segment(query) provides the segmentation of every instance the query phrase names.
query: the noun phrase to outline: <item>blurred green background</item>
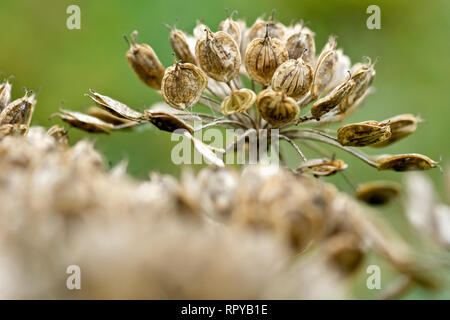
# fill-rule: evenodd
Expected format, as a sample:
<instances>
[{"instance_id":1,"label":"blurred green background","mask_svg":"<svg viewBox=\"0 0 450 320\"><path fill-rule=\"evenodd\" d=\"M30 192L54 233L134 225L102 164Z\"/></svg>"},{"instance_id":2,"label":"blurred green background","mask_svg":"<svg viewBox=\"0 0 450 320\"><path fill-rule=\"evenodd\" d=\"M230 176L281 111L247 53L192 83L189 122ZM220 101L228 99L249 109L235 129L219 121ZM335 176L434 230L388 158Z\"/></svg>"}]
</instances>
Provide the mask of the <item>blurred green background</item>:
<instances>
[{"instance_id":1,"label":"blurred green background","mask_svg":"<svg viewBox=\"0 0 450 320\"><path fill-rule=\"evenodd\" d=\"M225 7L239 11L238 18L245 18L250 25L262 13L269 14L275 7L277 19L288 25L293 19L310 21L309 27L316 33L317 50L321 49L330 34L338 35L338 44L354 63L361 60L363 56L382 57L376 67L377 75L374 84L376 91L360 111L351 117L348 121L381 120L402 113L413 113L425 119L415 134L383 150L367 148L367 153L423 153L448 166L450 129L450 91L449 87L450 61L450 0L419 1L303 0L230 0L224 1L148 0L137 1L101 0L55 0L0 0L0 71L6 76L15 75L13 92L16 97L23 95L22 87L39 91L38 101L33 124L48 127L60 121L48 118L64 100L65 108L83 111L92 104L84 94L91 88L141 110L160 100L159 95L141 83L129 68L125 58L127 46L121 35L129 34L136 28L139 32L138 41L150 43L165 66L172 64L171 49L168 40L168 31L162 24L172 24L178 19L177 27L190 32L199 18L216 31L219 22L225 18ZM153 129L130 132L117 132L110 135L88 135L76 129L70 129L70 139L72 143L86 137L95 141L97 148L104 153L109 165L113 166L123 159L129 159L129 173L144 179L151 170L178 174L181 169L170 161L171 146L170 134ZM350 165L349 174L357 183L377 179L402 180L402 174L390 172L379 172L359 161L337 152ZM81 30L67 30L66 25L66 8L73 3L81 7ZM367 14L366 9L372 3L381 7L381 30L369 30L366 26ZM444 197L444 180L438 169L427 172ZM351 190L340 175L330 179L343 190ZM394 223L399 204L395 204L385 209L384 214L393 216ZM295 165L299 159L291 152L288 163ZM416 291L408 297L433 297Z\"/></svg>"}]
</instances>

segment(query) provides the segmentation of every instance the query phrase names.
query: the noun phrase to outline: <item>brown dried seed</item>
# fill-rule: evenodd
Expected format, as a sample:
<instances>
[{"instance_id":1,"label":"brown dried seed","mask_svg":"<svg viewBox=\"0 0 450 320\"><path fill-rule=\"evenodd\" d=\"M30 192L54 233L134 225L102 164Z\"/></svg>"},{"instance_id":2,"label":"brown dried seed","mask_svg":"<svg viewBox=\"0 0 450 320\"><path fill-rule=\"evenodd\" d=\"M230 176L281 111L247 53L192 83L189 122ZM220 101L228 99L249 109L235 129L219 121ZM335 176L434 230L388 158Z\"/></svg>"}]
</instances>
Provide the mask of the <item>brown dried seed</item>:
<instances>
[{"instance_id":1,"label":"brown dried seed","mask_svg":"<svg viewBox=\"0 0 450 320\"><path fill-rule=\"evenodd\" d=\"M137 34L136 30L131 37L131 44L125 36L125 38L130 45L130 49L126 52L126 57L130 66L136 74L145 84L154 89L159 90L161 86L161 82L164 75L164 67L159 60L157 56L153 50L149 45L145 44L138 44L134 41Z\"/></svg>"},{"instance_id":2,"label":"brown dried seed","mask_svg":"<svg viewBox=\"0 0 450 320\"><path fill-rule=\"evenodd\" d=\"M244 112L248 109L255 103L256 99L256 94L252 90L244 88L239 90L233 90L230 96L226 97L223 101L221 105L221 110L222 114L227 115Z\"/></svg>"},{"instance_id":3,"label":"brown dried seed","mask_svg":"<svg viewBox=\"0 0 450 320\"><path fill-rule=\"evenodd\" d=\"M109 134L109 130L115 129L113 125L105 122L95 117L78 112L74 111L65 110L60 108L60 113L56 114L64 121L68 123L73 126L85 131L95 133L104 133Z\"/></svg>"},{"instance_id":4,"label":"brown dried seed","mask_svg":"<svg viewBox=\"0 0 450 320\"><path fill-rule=\"evenodd\" d=\"M391 134L389 125L385 123L379 123L376 121L365 121L363 122L345 125L339 128L337 132L337 138L340 144L344 146L350 146L361 147L366 146L382 141L388 140Z\"/></svg>"},{"instance_id":5,"label":"brown dried seed","mask_svg":"<svg viewBox=\"0 0 450 320\"><path fill-rule=\"evenodd\" d=\"M210 77L217 81L228 82L235 78L239 73L241 62L241 58L237 43L233 39L227 32L219 31L213 34L209 29L205 29L205 35L197 40L195 51L197 61L204 72Z\"/></svg>"},{"instance_id":6,"label":"brown dried seed","mask_svg":"<svg viewBox=\"0 0 450 320\"><path fill-rule=\"evenodd\" d=\"M286 61L278 67L273 75L271 83L273 90L286 92L285 93L289 96L297 100L303 97L309 90L311 86L313 78L313 72L312 67L308 64L300 57L299 59Z\"/></svg>"},{"instance_id":7,"label":"brown dried seed","mask_svg":"<svg viewBox=\"0 0 450 320\"><path fill-rule=\"evenodd\" d=\"M207 78L203 71L194 65L189 63L183 63L175 61L175 65L167 68L162 82L161 93L165 101L171 106L177 109L182 110L192 107L200 98L207 85Z\"/></svg>"},{"instance_id":8,"label":"brown dried seed","mask_svg":"<svg viewBox=\"0 0 450 320\"><path fill-rule=\"evenodd\" d=\"M276 38L271 38L269 35L269 29L267 26L264 38L257 38L251 41L245 53L245 67L250 77L257 82L263 85L270 85L272 77L278 67L283 63L288 60L288 53L282 41Z\"/></svg>"},{"instance_id":9,"label":"brown dried seed","mask_svg":"<svg viewBox=\"0 0 450 320\"><path fill-rule=\"evenodd\" d=\"M7 124L24 124L29 126L36 102L35 95L31 91L27 91L23 97L10 102L6 108L4 108L0 114L0 125Z\"/></svg>"},{"instance_id":10,"label":"brown dried seed","mask_svg":"<svg viewBox=\"0 0 450 320\"><path fill-rule=\"evenodd\" d=\"M11 90L12 86L9 82L7 78L1 85L0 83L0 112L5 108L6 108L9 103L10 103L11 95Z\"/></svg>"},{"instance_id":11,"label":"brown dried seed","mask_svg":"<svg viewBox=\"0 0 450 320\"><path fill-rule=\"evenodd\" d=\"M150 110L145 110L146 119L158 128L158 129L169 132L173 132L178 129L184 129L193 134L195 130L189 125L185 122L176 116L176 115L164 112L153 112Z\"/></svg>"},{"instance_id":12,"label":"brown dried seed","mask_svg":"<svg viewBox=\"0 0 450 320\"><path fill-rule=\"evenodd\" d=\"M292 59L297 59L302 57L304 61L308 63L313 67L315 63L315 43L314 38L312 33L306 32L302 30L291 35L286 39L286 49L288 50L289 58Z\"/></svg>"},{"instance_id":13,"label":"brown dried seed","mask_svg":"<svg viewBox=\"0 0 450 320\"><path fill-rule=\"evenodd\" d=\"M333 78L335 71L336 64L337 60L337 54L335 50L336 46L336 42L335 37L330 37L328 42L325 46L317 60L316 68L314 72L314 78L313 83L311 89L311 95L313 99L316 99L327 87Z\"/></svg>"},{"instance_id":14,"label":"brown dried seed","mask_svg":"<svg viewBox=\"0 0 450 320\"><path fill-rule=\"evenodd\" d=\"M88 109L87 114L91 116L95 117L105 122L110 123L114 125L121 125L129 123L133 121L119 117L118 117L109 112L104 109L97 107L93 106Z\"/></svg>"},{"instance_id":15,"label":"brown dried seed","mask_svg":"<svg viewBox=\"0 0 450 320\"><path fill-rule=\"evenodd\" d=\"M345 170L348 166L344 161L336 159L321 158L317 159L311 159L301 163L297 168L298 173L304 173L311 174L315 176L329 176L333 175L339 171Z\"/></svg>"},{"instance_id":16,"label":"brown dried seed","mask_svg":"<svg viewBox=\"0 0 450 320\"><path fill-rule=\"evenodd\" d=\"M355 84L354 79L350 79L337 87L330 93L326 96L316 101L311 108L311 112L312 116L318 119L340 104L351 91Z\"/></svg>"},{"instance_id":17,"label":"brown dried seed","mask_svg":"<svg viewBox=\"0 0 450 320\"><path fill-rule=\"evenodd\" d=\"M283 92L277 92L270 89L267 89L260 92L257 97L256 101L256 105L261 116L265 120L274 126L279 126L289 122L296 118L299 112L299 108L295 100L289 97Z\"/></svg>"},{"instance_id":18,"label":"brown dried seed","mask_svg":"<svg viewBox=\"0 0 450 320\"><path fill-rule=\"evenodd\" d=\"M89 90L92 95L88 95L96 104L96 105L118 117L130 120L138 120L142 118L143 114L132 109L126 105L116 100L104 95L98 93L91 89Z\"/></svg>"},{"instance_id":19,"label":"brown dried seed","mask_svg":"<svg viewBox=\"0 0 450 320\"><path fill-rule=\"evenodd\" d=\"M2 124L4 125L0 125L0 138L4 136L24 136L28 133L29 129L29 126L25 124Z\"/></svg>"},{"instance_id":20,"label":"brown dried seed","mask_svg":"<svg viewBox=\"0 0 450 320\"><path fill-rule=\"evenodd\" d=\"M380 156L375 160L377 164L377 169L380 170L408 171L413 170L427 170L433 168L437 166L437 162L434 161L426 156L419 154L399 154L401 155L387 156Z\"/></svg>"},{"instance_id":21,"label":"brown dried seed","mask_svg":"<svg viewBox=\"0 0 450 320\"><path fill-rule=\"evenodd\" d=\"M255 22L249 29L246 36L246 40L247 44L248 44L255 39L260 38L264 38L268 28L269 35L271 38L275 38L280 40L284 40L287 33L287 28L281 23L274 20L272 15L267 22L259 17Z\"/></svg>"},{"instance_id":22,"label":"brown dried seed","mask_svg":"<svg viewBox=\"0 0 450 320\"><path fill-rule=\"evenodd\" d=\"M390 127L391 131L391 136L388 140L372 145L375 147L383 147L391 144L413 133L417 128L417 124L421 120L412 114L402 114L388 119L383 121L383 123L387 123Z\"/></svg>"},{"instance_id":23,"label":"brown dried seed","mask_svg":"<svg viewBox=\"0 0 450 320\"><path fill-rule=\"evenodd\" d=\"M194 55L190 48L187 38L183 31L173 28L170 33L169 37L172 48L175 54L181 62L187 63L196 64L196 60Z\"/></svg>"},{"instance_id":24,"label":"brown dried seed","mask_svg":"<svg viewBox=\"0 0 450 320\"><path fill-rule=\"evenodd\" d=\"M237 11L233 11L230 16L219 24L219 30L228 33L235 41L239 48L241 41L241 28L238 22L237 22L233 20L233 15L238 12Z\"/></svg>"},{"instance_id":25,"label":"brown dried seed","mask_svg":"<svg viewBox=\"0 0 450 320\"><path fill-rule=\"evenodd\" d=\"M52 137L59 143L66 145L68 145L69 141L68 138L68 134L67 130L62 127L61 126L56 124L57 125L54 125L50 128L48 129L47 134Z\"/></svg>"},{"instance_id":26,"label":"brown dried seed","mask_svg":"<svg viewBox=\"0 0 450 320\"><path fill-rule=\"evenodd\" d=\"M356 190L355 195L358 199L371 205L383 205L387 203L400 194L401 188L399 184L391 181L373 181L371 182L365 183L358 186Z\"/></svg>"}]
</instances>

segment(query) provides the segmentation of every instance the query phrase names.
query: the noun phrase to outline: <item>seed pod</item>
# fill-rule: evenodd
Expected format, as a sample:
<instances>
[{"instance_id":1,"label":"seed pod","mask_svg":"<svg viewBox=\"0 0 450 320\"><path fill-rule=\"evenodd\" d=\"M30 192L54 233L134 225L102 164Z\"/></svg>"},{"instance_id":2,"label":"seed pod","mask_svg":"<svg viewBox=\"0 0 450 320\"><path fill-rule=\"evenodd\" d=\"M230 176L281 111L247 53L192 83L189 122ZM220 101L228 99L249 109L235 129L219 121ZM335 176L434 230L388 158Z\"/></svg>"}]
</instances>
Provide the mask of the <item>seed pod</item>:
<instances>
[{"instance_id":1,"label":"seed pod","mask_svg":"<svg viewBox=\"0 0 450 320\"><path fill-rule=\"evenodd\" d=\"M345 125L339 128L337 132L337 137L340 144L344 146L350 146L361 147L366 146L383 141L388 140L391 134L389 125L385 123L379 123L376 121L365 121L363 122Z\"/></svg>"},{"instance_id":2,"label":"seed pod","mask_svg":"<svg viewBox=\"0 0 450 320\"><path fill-rule=\"evenodd\" d=\"M313 67L315 63L315 51L316 51L314 38L312 33L303 31L299 31L289 36L286 40L286 49L288 50L289 58L292 59L297 59L301 57L304 58L302 59Z\"/></svg>"},{"instance_id":3,"label":"seed pod","mask_svg":"<svg viewBox=\"0 0 450 320\"><path fill-rule=\"evenodd\" d=\"M437 162L434 161L426 156L419 154L399 154L401 155L387 156L381 156L376 159L377 169L380 170L408 171L413 170L427 170L433 168L437 166Z\"/></svg>"},{"instance_id":4,"label":"seed pod","mask_svg":"<svg viewBox=\"0 0 450 320\"><path fill-rule=\"evenodd\" d=\"M257 97L256 102L257 109L260 114L262 118L274 126L279 126L289 122L296 118L299 112L299 108L294 99L287 97L284 92L277 92L270 89L267 89L260 92Z\"/></svg>"},{"instance_id":5,"label":"seed pod","mask_svg":"<svg viewBox=\"0 0 450 320\"><path fill-rule=\"evenodd\" d=\"M321 158L319 159L311 159L301 163L297 168L297 172L311 174L317 177L322 176L329 176L333 175L339 171L345 170L348 166L344 161L336 159Z\"/></svg>"},{"instance_id":6,"label":"seed pod","mask_svg":"<svg viewBox=\"0 0 450 320\"><path fill-rule=\"evenodd\" d=\"M196 58L203 71L210 77L217 81L228 82L235 78L239 73L241 62L240 53L237 44L228 33L221 31L213 34L209 29L205 29L205 35L197 41L195 52L196 52Z\"/></svg>"},{"instance_id":7,"label":"seed pod","mask_svg":"<svg viewBox=\"0 0 450 320\"><path fill-rule=\"evenodd\" d=\"M235 41L239 48L241 41L241 28L238 22L234 21L232 17L238 11L233 11L230 16L219 24L219 30L228 33Z\"/></svg>"},{"instance_id":8,"label":"seed pod","mask_svg":"<svg viewBox=\"0 0 450 320\"><path fill-rule=\"evenodd\" d=\"M97 107L93 106L95 107L90 107L87 112L88 115L95 117L105 122L110 123L114 125L121 125L130 123L133 121L119 117L118 117L107 111L101 108Z\"/></svg>"},{"instance_id":9,"label":"seed pod","mask_svg":"<svg viewBox=\"0 0 450 320\"><path fill-rule=\"evenodd\" d=\"M358 186L356 190L355 195L358 199L368 204L373 205L383 205L387 203L399 195L401 188L399 184L391 181L373 181Z\"/></svg>"},{"instance_id":10,"label":"seed pod","mask_svg":"<svg viewBox=\"0 0 450 320\"><path fill-rule=\"evenodd\" d=\"M236 113L240 113L244 112L248 109L255 103L256 99L256 94L252 90L244 88L239 90L233 90L230 96L226 97L223 101L221 105L221 110L222 114L226 115L230 115Z\"/></svg>"},{"instance_id":11,"label":"seed pod","mask_svg":"<svg viewBox=\"0 0 450 320\"><path fill-rule=\"evenodd\" d=\"M167 68L162 82L161 93L165 101L171 106L177 109L182 110L192 107L200 98L207 85L207 78L201 69L190 63L183 63L175 61L175 65Z\"/></svg>"},{"instance_id":12,"label":"seed pod","mask_svg":"<svg viewBox=\"0 0 450 320\"><path fill-rule=\"evenodd\" d=\"M91 89L90 90L91 95L86 95L90 98L96 103L96 105L118 117L125 119L136 121L142 118L143 114L132 109L126 105L116 100L104 95L98 93Z\"/></svg>"},{"instance_id":13,"label":"seed pod","mask_svg":"<svg viewBox=\"0 0 450 320\"><path fill-rule=\"evenodd\" d=\"M311 113L314 118L319 119L324 115L340 104L350 92L355 84L354 80L350 79L334 89L333 91L326 96L318 100L313 104L311 108Z\"/></svg>"},{"instance_id":14,"label":"seed pod","mask_svg":"<svg viewBox=\"0 0 450 320\"><path fill-rule=\"evenodd\" d=\"M364 258L364 253L361 247L361 239L353 233L340 233L333 236L326 242L325 249L326 250L325 254L331 263L347 275L357 270Z\"/></svg>"},{"instance_id":15,"label":"seed pod","mask_svg":"<svg viewBox=\"0 0 450 320\"><path fill-rule=\"evenodd\" d=\"M286 92L285 93L289 96L297 100L303 97L309 90L311 86L313 78L313 71L311 66L303 61L301 57L299 59L286 61L277 68L272 78L271 85L273 90Z\"/></svg>"},{"instance_id":16,"label":"seed pod","mask_svg":"<svg viewBox=\"0 0 450 320\"><path fill-rule=\"evenodd\" d=\"M174 52L178 59L185 63L190 63L195 65L196 61L193 53L190 48L187 38L183 31L179 30L175 28L172 28L169 37L172 49L174 50Z\"/></svg>"},{"instance_id":17,"label":"seed pod","mask_svg":"<svg viewBox=\"0 0 450 320\"><path fill-rule=\"evenodd\" d=\"M275 38L280 40L284 40L287 33L287 28L281 23L275 21L272 14L267 22L262 19L258 18L253 25L249 29L246 36L246 40L247 44L258 38L264 38L267 32L268 31L271 38Z\"/></svg>"},{"instance_id":18,"label":"seed pod","mask_svg":"<svg viewBox=\"0 0 450 320\"><path fill-rule=\"evenodd\" d=\"M60 108L60 113L56 114L64 121L75 127L88 132L95 133L104 133L109 134L109 130L115 129L113 125L105 122L95 117L78 112L66 110Z\"/></svg>"},{"instance_id":19,"label":"seed pod","mask_svg":"<svg viewBox=\"0 0 450 320\"><path fill-rule=\"evenodd\" d=\"M68 132L64 128L59 125L55 125L48 129L47 134L48 135L54 138L57 142L62 144L64 145L68 145L69 142L68 137Z\"/></svg>"},{"instance_id":20,"label":"seed pod","mask_svg":"<svg viewBox=\"0 0 450 320\"><path fill-rule=\"evenodd\" d=\"M265 37L252 40L247 49L245 56L245 67L250 77L257 82L263 85L269 85L273 75L278 67L283 63L288 60L288 53L282 42L276 38L271 38L269 35L269 29L267 26Z\"/></svg>"},{"instance_id":21,"label":"seed pod","mask_svg":"<svg viewBox=\"0 0 450 320\"><path fill-rule=\"evenodd\" d=\"M172 114L165 112L153 112L149 110L145 110L146 120L147 120L161 130L169 132L173 132L178 129L184 129L188 131L188 132L192 134L194 133L194 129L189 125L174 114Z\"/></svg>"},{"instance_id":22,"label":"seed pod","mask_svg":"<svg viewBox=\"0 0 450 320\"><path fill-rule=\"evenodd\" d=\"M0 115L0 125L7 124L24 124L29 126L36 102L35 96L31 91L27 91L24 97L15 100L9 103L7 107L3 109Z\"/></svg>"},{"instance_id":23,"label":"seed pod","mask_svg":"<svg viewBox=\"0 0 450 320\"><path fill-rule=\"evenodd\" d=\"M125 40L129 43L130 47L126 54L126 57L130 66L134 71L141 81L153 89L160 90L162 77L164 76L164 67L159 60L157 56L153 50L149 45L145 44L138 44L134 41L137 34L137 31L133 31L131 38L131 44L125 36Z\"/></svg>"},{"instance_id":24,"label":"seed pod","mask_svg":"<svg viewBox=\"0 0 450 320\"><path fill-rule=\"evenodd\" d=\"M314 78L313 83L311 89L311 98L316 99L325 90L333 78L336 66L337 59L337 55L335 49L336 45L336 41L334 37L330 37L328 42L325 46L320 55L317 61L316 67L314 73Z\"/></svg>"},{"instance_id":25,"label":"seed pod","mask_svg":"<svg viewBox=\"0 0 450 320\"><path fill-rule=\"evenodd\" d=\"M29 126L24 124L3 124L5 125L0 125L0 139L5 136L26 136L29 130Z\"/></svg>"},{"instance_id":26,"label":"seed pod","mask_svg":"<svg viewBox=\"0 0 450 320\"><path fill-rule=\"evenodd\" d=\"M197 20L196 25L196 26L193 30L193 34L194 36L197 40L203 37L205 32L205 29L209 28L199 20Z\"/></svg>"},{"instance_id":27,"label":"seed pod","mask_svg":"<svg viewBox=\"0 0 450 320\"><path fill-rule=\"evenodd\" d=\"M12 87L8 80L8 79L1 84L0 85L0 112L5 108L6 108L9 103L10 103L11 95L11 89Z\"/></svg>"},{"instance_id":28,"label":"seed pod","mask_svg":"<svg viewBox=\"0 0 450 320\"><path fill-rule=\"evenodd\" d=\"M383 147L391 144L409 135L415 131L417 127L417 124L420 120L412 114L403 114L388 119L382 122L388 124L391 130L391 136L388 140L372 145L375 147Z\"/></svg>"}]
</instances>

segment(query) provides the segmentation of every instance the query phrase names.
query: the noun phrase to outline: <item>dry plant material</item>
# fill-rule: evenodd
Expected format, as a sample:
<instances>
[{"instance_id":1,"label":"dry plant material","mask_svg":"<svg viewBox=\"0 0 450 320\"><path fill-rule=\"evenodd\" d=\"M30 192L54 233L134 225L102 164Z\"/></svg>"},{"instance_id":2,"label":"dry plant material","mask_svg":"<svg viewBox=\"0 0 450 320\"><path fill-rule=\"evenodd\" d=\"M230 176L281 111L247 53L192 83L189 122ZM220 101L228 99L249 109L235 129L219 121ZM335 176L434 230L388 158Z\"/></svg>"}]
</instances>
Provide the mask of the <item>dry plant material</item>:
<instances>
[{"instance_id":1,"label":"dry plant material","mask_svg":"<svg viewBox=\"0 0 450 320\"><path fill-rule=\"evenodd\" d=\"M386 156L379 156L376 160L378 170L389 170L400 171L423 170L427 170L436 167L437 163L426 156L419 154L400 154L402 155Z\"/></svg>"},{"instance_id":2,"label":"dry plant material","mask_svg":"<svg viewBox=\"0 0 450 320\"><path fill-rule=\"evenodd\" d=\"M295 119L299 112L299 108L294 99L290 98L283 92L277 92L270 89L265 90L260 92L257 97L256 105L261 116L264 119L269 123L275 126L285 124Z\"/></svg>"},{"instance_id":3,"label":"dry plant material","mask_svg":"<svg viewBox=\"0 0 450 320\"><path fill-rule=\"evenodd\" d=\"M311 159L304 162L300 164L297 168L297 172L311 174L317 177L324 176L330 176L340 171L345 170L348 166L344 161L336 159L320 158L322 159Z\"/></svg>"},{"instance_id":4,"label":"dry plant material","mask_svg":"<svg viewBox=\"0 0 450 320\"><path fill-rule=\"evenodd\" d=\"M313 78L313 68L308 64L301 57L295 60L289 60L280 65L276 70L272 78L271 85L273 90L286 92L285 93L289 96L295 99L300 99L308 92L311 86Z\"/></svg>"},{"instance_id":5,"label":"dry plant material","mask_svg":"<svg viewBox=\"0 0 450 320\"><path fill-rule=\"evenodd\" d=\"M382 142L377 143L372 146L377 147L383 147L391 144L413 133L417 129L417 125L420 120L419 118L411 114L404 114L395 116L384 121L383 122L388 124L390 128L391 134L390 138Z\"/></svg>"},{"instance_id":6,"label":"dry plant material","mask_svg":"<svg viewBox=\"0 0 450 320\"><path fill-rule=\"evenodd\" d=\"M221 105L221 110L222 114L226 115L230 115L236 113L242 113L252 107L256 100L256 94L252 91L248 89L242 89L238 90L233 90L230 95L224 99Z\"/></svg>"},{"instance_id":7,"label":"dry plant material","mask_svg":"<svg viewBox=\"0 0 450 320\"><path fill-rule=\"evenodd\" d=\"M368 204L373 205L383 205L388 203L399 195L401 191L401 188L399 184L391 181L370 181L372 182L365 183L358 186L355 192L355 196L360 200Z\"/></svg>"},{"instance_id":8,"label":"dry plant material","mask_svg":"<svg viewBox=\"0 0 450 320\"><path fill-rule=\"evenodd\" d=\"M391 134L390 127L387 123L379 123L376 121L366 121L364 122L350 124L340 127L337 132L337 136L338 140L341 145L346 146L362 147L385 141L390 138Z\"/></svg>"}]
</instances>

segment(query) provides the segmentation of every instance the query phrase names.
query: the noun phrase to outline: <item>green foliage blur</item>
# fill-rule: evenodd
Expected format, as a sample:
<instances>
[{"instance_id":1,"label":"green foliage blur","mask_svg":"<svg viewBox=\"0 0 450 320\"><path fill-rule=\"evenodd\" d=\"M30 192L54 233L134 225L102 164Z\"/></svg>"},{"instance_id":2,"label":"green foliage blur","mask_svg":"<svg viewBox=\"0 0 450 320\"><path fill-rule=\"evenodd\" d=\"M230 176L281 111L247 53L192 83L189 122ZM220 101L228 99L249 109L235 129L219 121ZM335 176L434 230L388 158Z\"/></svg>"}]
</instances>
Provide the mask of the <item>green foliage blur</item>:
<instances>
[{"instance_id":1,"label":"green foliage blur","mask_svg":"<svg viewBox=\"0 0 450 320\"><path fill-rule=\"evenodd\" d=\"M122 36L135 30L139 31L138 41L150 44L166 67L173 63L167 30L162 23L174 24L178 18L177 27L190 33L199 19L216 31L219 22L225 18L225 8L239 11L237 17L246 19L249 25L261 14L269 14L275 7L277 19L286 24L303 19L316 34L317 50L322 48L330 34L338 35L338 47L342 47L353 63L361 61L363 56L382 57L376 67L377 75L374 84L376 91L367 101L363 108L348 120L352 122L367 120L382 120L401 113L412 113L426 120L413 135L384 149L365 148L368 153L421 153L441 162L444 168L449 167L450 111L450 44L450 0L423 1L325 0L226 0L222 1L178 0L58 0L0 0L0 71L5 76L14 75L13 92L15 97L23 95L23 86L39 92L33 124L48 127L61 121L50 117L64 101L64 108L83 111L93 104L84 95L90 88L115 98L140 111L161 100L159 95L139 81L127 64L125 54L128 47ZM116 132L109 135L90 135L73 128L69 132L71 144L85 137L96 141L96 147L103 152L110 167L125 159L129 162L129 173L139 178L146 178L150 170L178 174L181 169L170 161L171 149L175 142L170 142L170 134L149 128L127 132ZM348 175L357 183L373 180L387 179L401 181L403 174L390 172L380 172L337 151L336 155L349 163ZM81 7L81 30L68 30L66 26L66 9L71 3ZM366 26L367 15L366 8L373 3L381 7L381 30L369 30ZM436 168L427 172L444 198L444 178ZM352 191L341 176L330 178L341 190ZM395 204L382 212L396 219L402 206ZM285 148L289 152L288 163L293 167L299 160L295 154ZM429 297L415 291L409 298ZM362 297L371 295L361 292Z\"/></svg>"}]
</instances>

